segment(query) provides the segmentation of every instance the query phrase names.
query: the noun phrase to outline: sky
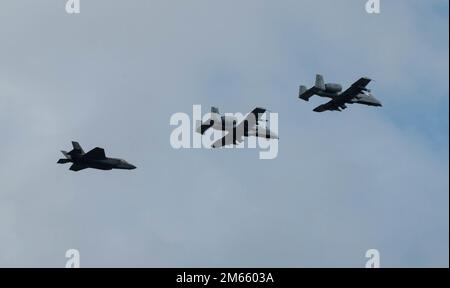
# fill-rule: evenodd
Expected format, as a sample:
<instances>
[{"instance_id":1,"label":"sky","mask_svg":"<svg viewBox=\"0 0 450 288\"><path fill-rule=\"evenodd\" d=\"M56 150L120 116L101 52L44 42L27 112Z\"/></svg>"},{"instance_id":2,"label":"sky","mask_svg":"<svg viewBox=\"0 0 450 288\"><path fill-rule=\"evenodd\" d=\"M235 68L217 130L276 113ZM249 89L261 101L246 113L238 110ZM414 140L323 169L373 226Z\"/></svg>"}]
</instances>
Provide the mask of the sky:
<instances>
[{"instance_id":1,"label":"sky","mask_svg":"<svg viewBox=\"0 0 450 288\"><path fill-rule=\"evenodd\" d=\"M138 0L130 1L108 0L81 1L81 14L70 15L65 12L65 0L5 0L0 3L0 200L0 267L65 267L65 251L72 248L79 250L81 267L364 267L366 250L379 250L382 267L449 267L449 57L448 0L381 0L381 14L366 14L364 0L280 0L211 1L205 0ZM213 104L223 112L244 113L259 105L279 114L279 150L277 159L260 161L257 149L173 149L170 144L170 117L177 112L192 113L193 104L200 104L206 113ZM375 80L368 86L383 104L381 108L353 105L343 112L314 113L312 109L327 100L316 97L307 102L298 99L298 85L313 86L315 73L322 73L327 81L349 85L363 75ZM59 150L70 150L72 140L79 141L86 151L98 146L105 148L108 156L124 158L139 168L131 171L84 170L76 173L55 162L62 156Z\"/></svg>"}]
</instances>

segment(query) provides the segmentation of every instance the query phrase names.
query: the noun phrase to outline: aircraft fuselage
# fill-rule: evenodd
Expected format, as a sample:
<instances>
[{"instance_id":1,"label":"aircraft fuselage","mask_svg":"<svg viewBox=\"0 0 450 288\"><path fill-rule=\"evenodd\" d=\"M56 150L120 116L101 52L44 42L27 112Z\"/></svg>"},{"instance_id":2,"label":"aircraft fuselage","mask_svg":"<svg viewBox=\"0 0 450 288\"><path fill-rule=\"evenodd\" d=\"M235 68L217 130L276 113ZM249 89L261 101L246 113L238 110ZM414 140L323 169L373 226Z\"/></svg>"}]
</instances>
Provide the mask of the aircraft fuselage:
<instances>
[{"instance_id":1,"label":"aircraft fuselage","mask_svg":"<svg viewBox=\"0 0 450 288\"><path fill-rule=\"evenodd\" d=\"M83 156L85 155L73 155L69 162L76 164L87 166L88 168L92 168L102 170L109 170L116 169L131 170L136 168L135 166L130 164L124 160L122 159L115 158L97 159L90 159L86 157Z\"/></svg>"},{"instance_id":2,"label":"aircraft fuselage","mask_svg":"<svg viewBox=\"0 0 450 288\"><path fill-rule=\"evenodd\" d=\"M337 101L337 104L355 104L353 103L363 104L371 106L382 106L381 102L377 99L370 93L369 92L365 93L360 93L352 99L349 101L339 101L339 98L340 94L338 93L330 93L326 91L318 91L316 95L327 98L334 99Z\"/></svg>"}]
</instances>

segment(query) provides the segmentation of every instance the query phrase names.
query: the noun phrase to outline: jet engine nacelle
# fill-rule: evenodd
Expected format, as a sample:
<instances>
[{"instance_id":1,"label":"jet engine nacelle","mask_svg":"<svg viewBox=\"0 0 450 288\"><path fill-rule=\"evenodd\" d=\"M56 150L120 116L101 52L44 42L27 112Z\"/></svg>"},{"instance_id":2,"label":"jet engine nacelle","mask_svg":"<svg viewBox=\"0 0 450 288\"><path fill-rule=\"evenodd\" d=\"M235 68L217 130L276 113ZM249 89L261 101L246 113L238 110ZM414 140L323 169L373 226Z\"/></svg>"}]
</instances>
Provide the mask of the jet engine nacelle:
<instances>
[{"instance_id":1,"label":"jet engine nacelle","mask_svg":"<svg viewBox=\"0 0 450 288\"><path fill-rule=\"evenodd\" d=\"M342 86L339 84L332 83L329 83L325 84L326 93L327 92L332 93L336 93L342 91Z\"/></svg>"}]
</instances>

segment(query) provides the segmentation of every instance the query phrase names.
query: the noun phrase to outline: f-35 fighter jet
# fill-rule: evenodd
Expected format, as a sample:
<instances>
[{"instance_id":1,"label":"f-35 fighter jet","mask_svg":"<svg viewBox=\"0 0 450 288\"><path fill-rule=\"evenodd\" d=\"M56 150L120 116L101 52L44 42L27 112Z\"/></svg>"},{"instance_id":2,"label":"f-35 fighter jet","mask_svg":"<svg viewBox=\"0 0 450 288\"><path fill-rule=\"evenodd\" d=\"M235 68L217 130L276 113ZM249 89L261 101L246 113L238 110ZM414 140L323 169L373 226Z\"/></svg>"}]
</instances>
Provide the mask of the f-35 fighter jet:
<instances>
[{"instance_id":1,"label":"f-35 fighter jet","mask_svg":"<svg viewBox=\"0 0 450 288\"><path fill-rule=\"evenodd\" d=\"M84 152L82 148L78 142L72 142L73 150L69 152L61 151L66 158L62 159L59 159L58 164L73 163L70 168L70 170L75 171L79 171L88 168L92 168L96 169L105 170L120 169L131 170L136 168L135 166L130 164L126 161L122 159L110 158L106 157L104 149L97 147L93 149L87 153Z\"/></svg>"},{"instance_id":2,"label":"f-35 fighter jet","mask_svg":"<svg viewBox=\"0 0 450 288\"><path fill-rule=\"evenodd\" d=\"M329 110L340 111L347 108L346 104L351 104L355 103L380 107L382 106L381 102L372 95L370 90L365 87L370 83L371 79L363 77L351 85L348 89L341 93L343 87L339 84L329 83L325 84L322 75L316 75L316 79L315 86L309 89L304 86L300 86L299 98L308 101L310 97L317 95L323 97L331 98L332 100L325 104L316 107L313 111L317 112L321 112Z\"/></svg>"}]
</instances>

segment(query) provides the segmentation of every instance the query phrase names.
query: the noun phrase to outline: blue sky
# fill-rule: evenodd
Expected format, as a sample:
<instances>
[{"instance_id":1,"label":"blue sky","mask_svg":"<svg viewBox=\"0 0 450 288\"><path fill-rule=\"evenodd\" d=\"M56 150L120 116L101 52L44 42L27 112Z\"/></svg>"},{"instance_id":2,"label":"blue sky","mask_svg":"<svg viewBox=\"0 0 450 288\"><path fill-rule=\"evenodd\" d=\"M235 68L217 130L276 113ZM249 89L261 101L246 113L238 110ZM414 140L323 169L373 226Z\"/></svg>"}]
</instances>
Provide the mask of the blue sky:
<instances>
[{"instance_id":1,"label":"blue sky","mask_svg":"<svg viewBox=\"0 0 450 288\"><path fill-rule=\"evenodd\" d=\"M79 249L83 267L205 267L364 267L366 250L376 248L381 252L381 265L385 267L448 267L448 169L448 76L448 1L382 1L381 15L368 15L364 9L365 1L350 0L216 1L83 1L80 15L67 15L60 0L33 1L15 0L0 3L0 129L2 137L0 148L3 164L0 168L0 266L64 267L65 251L71 248ZM279 155L275 160L261 161L256 150L174 150L169 143L171 114L178 112L191 113L193 104L201 104L206 111L214 104L223 112L246 112L259 105L279 113ZM323 73L326 81L342 83L345 87L363 75L376 80L369 85L384 106L380 108L352 105L343 113L315 113L311 110L325 100L316 98L307 103L297 98L299 84L313 85L315 73ZM90 170L74 173L56 163L61 150L69 149L71 140L78 140L86 151L100 145L108 155L122 157L139 167L132 171L102 171Z\"/></svg>"}]
</instances>

